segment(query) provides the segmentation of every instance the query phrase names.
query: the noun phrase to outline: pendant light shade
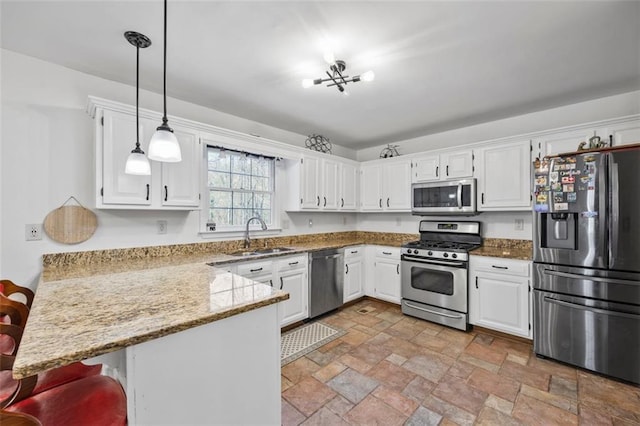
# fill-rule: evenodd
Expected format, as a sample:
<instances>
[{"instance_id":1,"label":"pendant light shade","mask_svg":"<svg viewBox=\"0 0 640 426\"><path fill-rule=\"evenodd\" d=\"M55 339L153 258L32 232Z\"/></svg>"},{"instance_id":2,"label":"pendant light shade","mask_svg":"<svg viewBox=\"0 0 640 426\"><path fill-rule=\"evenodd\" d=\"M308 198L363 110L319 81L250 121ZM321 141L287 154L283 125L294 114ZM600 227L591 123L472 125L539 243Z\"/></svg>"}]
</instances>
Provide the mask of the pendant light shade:
<instances>
[{"instance_id":1,"label":"pendant light shade","mask_svg":"<svg viewBox=\"0 0 640 426\"><path fill-rule=\"evenodd\" d=\"M150 175L151 173L150 164L144 152L140 149L137 153L135 149L128 156L125 168L125 173L132 175Z\"/></svg>"},{"instance_id":2,"label":"pendant light shade","mask_svg":"<svg viewBox=\"0 0 640 426\"><path fill-rule=\"evenodd\" d=\"M168 124L166 104L166 73L167 51L167 0L164 0L164 76L163 80L164 88L163 96L164 100L164 112L161 125L157 129L150 141L149 148L148 158L155 161L168 162L180 162L182 159L180 146L178 141L172 130Z\"/></svg>"},{"instance_id":3,"label":"pendant light shade","mask_svg":"<svg viewBox=\"0 0 640 426\"><path fill-rule=\"evenodd\" d=\"M172 130L167 125L167 129L160 126L153 135L150 142L148 150L149 149L148 158L155 161L168 162L180 162L182 159L180 146L177 139Z\"/></svg>"},{"instance_id":4,"label":"pendant light shade","mask_svg":"<svg viewBox=\"0 0 640 426\"><path fill-rule=\"evenodd\" d=\"M138 107L139 99L139 49L147 47L151 45L150 39L143 34L133 31L128 31L124 34L129 43L136 47L136 143L135 147L128 156L125 166L125 173L133 175L150 175L151 171L150 164L144 152L140 147L139 136L140 138L139 115Z\"/></svg>"}]
</instances>

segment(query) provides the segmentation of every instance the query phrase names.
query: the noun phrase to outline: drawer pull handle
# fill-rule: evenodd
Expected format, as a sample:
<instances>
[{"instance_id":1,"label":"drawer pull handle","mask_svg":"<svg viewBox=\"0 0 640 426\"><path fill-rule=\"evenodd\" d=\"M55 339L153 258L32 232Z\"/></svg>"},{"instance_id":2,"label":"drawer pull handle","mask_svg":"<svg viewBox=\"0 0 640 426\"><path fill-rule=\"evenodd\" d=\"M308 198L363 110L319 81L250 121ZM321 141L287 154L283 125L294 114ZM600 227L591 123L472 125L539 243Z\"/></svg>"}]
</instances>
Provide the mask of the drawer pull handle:
<instances>
[{"instance_id":1,"label":"drawer pull handle","mask_svg":"<svg viewBox=\"0 0 640 426\"><path fill-rule=\"evenodd\" d=\"M391 252L387 252L383 251L382 254L387 255L392 255L392 253Z\"/></svg>"},{"instance_id":2,"label":"drawer pull handle","mask_svg":"<svg viewBox=\"0 0 640 426\"><path fill-rule=\"evenodd\" d=\"M271 278L269 281L270 282L270 286L273 287L273 283Z\"/></svg>"},{"instance_id":3,"label":"drawer pull handle","mask_svg":"<svg viewBox=\"0 0 640 426\"><path fill-rule=\"evenodd\" d=\"M283 288L283 279L284 278L280 277L280 281L281 285L280 286L280 290L284 289Z\"/></svg>"},{"instance_id":4,"label":"drawer pull handle","mask_svg":"<svg viewBox=\"0 0 640 426\"><path fill-rule=\"evenodd\" d=\"M400 272L400 264L397 264L397 273L399 276Z\"/></svg>"},{"instance_id":5,"label":"drawer pull handle","mask_svg":"<svg viewBox=\"0 0 640 426\"><path fill-rule=\"evenodd\" d=\"M259 267L261 268L254 269L250 269L250 272L258 272L263 270L263 267Z\"/></svg>"},{"instance_id":6,"label":"drawer pull handle","mask_svg":"<svg viewBox=\"0 0 640 426\"><path fill-rule=\"evenodd\" d=\"M168 186L166 185L164 186L165 194L164 201L167 201L168 199Z\"/></svg>"},{"instance_id":7,"label":"drawer pull handle","mask_svg":"<svg viewBox=\"0 0 640 426\"><path fill-rule=\"evenodd\" d=\"M287 264L292 265L296 265L300 262L298 261L294 261L296 262L290 262Z\"/></svg>"},{"instance_id":8,"label":"drawer pull handle","mask_svg":"<svg viewBox=\"0 0 640 426\"><path fill-rule=\"evenodd\" d=\"M492 265L492 268L506 270L509 268L505 266L500 266Z\"/></svg>"},{"instance_id":9,"label":"drawer pull handle","mask_svg":"<svg viewBox=\"0 0 640 426\"><path fill-rule=\"evenodd\" d=\"M146 200L149 200L150 190L150 185L148 184L146 184Z\"/></svg>"},{"instance_id":10,"label":"drawer pull handle","mask_svg":"<svg viewBox=\"0 0 640 426\"><path fill-rule=\"evenodd\" d=\"M345 268L346 268L345 274L348 274L349 272L348 264L345 264Z\"/></svg>"},{"instance_id":11,"label":"drawer pull handle","mask_svg":"<svg viewBox=\"0 0 640 426\"><path fill-rule=\"evenodd\" d=\"M358 250L354 250L349 252L352 254L357 254L358 252Z\"/></svg>"}]
</instances>

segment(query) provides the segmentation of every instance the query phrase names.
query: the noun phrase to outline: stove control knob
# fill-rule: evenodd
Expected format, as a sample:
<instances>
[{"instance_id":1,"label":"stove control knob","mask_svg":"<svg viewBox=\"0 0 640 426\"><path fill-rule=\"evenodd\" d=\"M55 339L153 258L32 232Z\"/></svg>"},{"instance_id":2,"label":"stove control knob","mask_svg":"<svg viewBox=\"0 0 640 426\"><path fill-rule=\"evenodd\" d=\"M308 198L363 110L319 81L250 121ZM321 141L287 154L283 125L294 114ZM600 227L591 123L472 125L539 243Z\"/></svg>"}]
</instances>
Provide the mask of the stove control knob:
<instances>
[{"instance_id":1,"label":"stove control knob","mask_svg":"<svg viewBox=\"0 0 640 426\"><path fill-rule=\"evenodd\" d=\"M443 256L443 257L447 258L449 256L448 253L444 253Z\"/></svg>"},{"instance_id":2,"label":"stove control knob","mask_svg":"<svg viewBox=\"0 0 640 426\"><path fill-rule=\"evenodd\" d=\"M413 252L414 254L418 254L419 252L416 248Z\"/></svg>"},{"instance_id":3,"label":"stove control knob","mask_svg":"<svg viewBox=\"0 0 640 426\"><path fill-rule=\"evenodd\" d=\"M411 249L407 249L407 254L411 254L412 250Z\"/></svg>"},{"instance_id":4,"label":"stove control knob","mask_svg":"<svg viewBox=\"0 0 640 426\"><path fill-rule=\"evenodd\" d=\"M432 251L428 251L427 255L430 256L434 255L433 254L433 252Z\"/></svg>"},{"instance_id":5,"label":"stove control knob","mask_svg":"<svg viewBox=\"0 0 640 426\"><path fill-rule=\"evenodd\" d=\"M455 254L452 254L452 258L454 258L454 259L458 257L457 254L453 253Z\"/></svg>"}]
</instances>

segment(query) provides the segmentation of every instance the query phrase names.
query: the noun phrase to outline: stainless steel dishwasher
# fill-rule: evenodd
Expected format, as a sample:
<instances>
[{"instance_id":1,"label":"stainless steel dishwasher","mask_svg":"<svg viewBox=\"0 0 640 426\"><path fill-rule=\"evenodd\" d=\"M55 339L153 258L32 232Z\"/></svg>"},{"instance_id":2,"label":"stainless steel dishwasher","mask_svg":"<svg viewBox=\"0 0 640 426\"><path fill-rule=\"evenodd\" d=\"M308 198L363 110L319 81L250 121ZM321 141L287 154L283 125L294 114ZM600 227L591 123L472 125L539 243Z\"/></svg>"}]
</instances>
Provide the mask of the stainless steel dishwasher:
<instances>
[{"instance_id":1,"label":"stainless steel dishwasher","mask_svg":"<svg viewBox=\"0 0 640 426\"><path fill-rule=\"evenodd\" d=\"M309 294L309 317L313 318L340 307L343 303L344 265L344 249L330 249L310 253L310 277L311 275Z\"/></svg>"}]
</instances>

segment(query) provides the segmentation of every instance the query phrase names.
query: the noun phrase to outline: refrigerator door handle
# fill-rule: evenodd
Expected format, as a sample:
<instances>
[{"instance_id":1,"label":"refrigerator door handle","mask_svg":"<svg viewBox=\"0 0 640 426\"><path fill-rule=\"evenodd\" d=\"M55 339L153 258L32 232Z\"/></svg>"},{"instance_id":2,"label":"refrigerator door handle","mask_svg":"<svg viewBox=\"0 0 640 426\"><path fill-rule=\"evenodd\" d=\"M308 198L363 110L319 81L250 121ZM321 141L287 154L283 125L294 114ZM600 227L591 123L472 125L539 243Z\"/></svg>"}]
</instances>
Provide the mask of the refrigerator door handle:
<instances>
[{"instance_id":1,"label":"refrigerator door handle","mask_svg":"<svg viewBox=\"0 0 640 426\"><path fill-rule=\"evenodd\" d=\"M616 164L612 161L610 164L610 188L611 200L610 209L611 217L607 217L611 244L609 244L609 268L615 268L615 260L618 255L618 246L619 242L618 240L619 228L612 226L619 223L619 192L618 169Z\"/></svg>"},{"instance_id":2,"label":"refrigerator door handle","mask_svg":"<svg viewBox=\"0 0 640 426\"><path fill-rule=\"evenodd\" d=\"M575 303L564 301L552 298L545 296L544 299L545 302L551 303L566 307L588 311L601 314L617 316L635 319L640 318L640 315L615 311L608 310L596 308Z\"/></svg>"},{"instance_id":3,"label":"refrigerator door handle","mask_svg":"<svg viewBox=\"0 0 640 426\"><path fill-rule=\"evenodd\" d=\"M575 279L585 280L597 282L602 282L614 284L633 285L638 285L638 282L633 280L629 280L612 278L600 277L577 274L557 271L545 269L543 274L566 278Z\"/></svg>"}]
</instances>

